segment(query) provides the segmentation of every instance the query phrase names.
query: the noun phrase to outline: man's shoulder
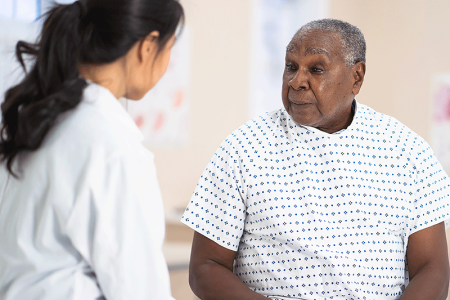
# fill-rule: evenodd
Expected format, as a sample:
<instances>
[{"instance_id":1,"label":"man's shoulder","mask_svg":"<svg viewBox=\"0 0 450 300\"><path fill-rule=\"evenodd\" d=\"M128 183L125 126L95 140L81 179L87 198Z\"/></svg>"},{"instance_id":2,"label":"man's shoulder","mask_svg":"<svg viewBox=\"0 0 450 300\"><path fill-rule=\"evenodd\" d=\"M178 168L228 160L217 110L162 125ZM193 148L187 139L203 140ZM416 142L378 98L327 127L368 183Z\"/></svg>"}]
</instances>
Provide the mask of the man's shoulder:
<instances>
[{"instance_id":1,"label":"man's shoulder","mask_svg":"<svg viewBox=\"0 0 450 300\"><path fill-rule=\"evenodd\" d=\"M281 124L286 117L282 109L278 109L273 111L267 112L249 120L228 135L225 141L232 142L239 142L256 140L261 139L267 139L269 138L280 129Z\"/></svg>"},{"instance_id":2,"label":"man's shoulder","mask_svg":"<svg viewBox=\"0 0 450 300\"><path fill-rule=\"evenodd\" d=\"M416 134L413 130L394 117L377 111L369 106L358 103L358 112L356 121L359 127L373 128L373 130L389 130L389 128L399 133L405 133Z\"/></svg>"},{"instance_id":3,"label":"man's shoulder","mask_svg":"<svg viewBox=\"0 0 450 300\"><path fill-rule=\"evenodd\" d=\"M355 129L363 132L374 138L376 137L384 139L388 139L396 143L400 143L412 150L414 148L418 146L425 147L429 147L424 138L423 138L413 130L394 117L377 111L374 109L366 105L358 103L358 110L357 117L355 120Z\"/></svg>"}]
</instances>

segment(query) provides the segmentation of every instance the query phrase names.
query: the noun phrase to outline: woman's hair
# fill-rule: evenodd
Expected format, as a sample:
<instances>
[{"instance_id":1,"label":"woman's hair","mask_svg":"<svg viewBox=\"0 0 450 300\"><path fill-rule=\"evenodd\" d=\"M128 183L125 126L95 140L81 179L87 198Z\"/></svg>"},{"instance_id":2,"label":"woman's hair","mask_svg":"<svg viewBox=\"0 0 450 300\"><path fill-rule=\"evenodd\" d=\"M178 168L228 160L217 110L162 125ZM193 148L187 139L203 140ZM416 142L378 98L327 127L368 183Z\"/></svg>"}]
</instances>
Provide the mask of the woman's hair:
<instances>
[{"instance_id":1,"label":"woman's hair","mask_svg":"<svg viewBox=\"0 0 450 300\"><path fill-rule=\"evenodd\" d=\"M55 4L51 10L44 15L45 19L39 38L35 44L19 41L16 46L15 54L26 74L23 80L5 92L5 101L1 104L2 116L2 126L0 134L0 160L7 162L8 171L13 175L12 162L19 152L25 150L32 151L38 149L46 135L61 114L76 107L81 101L82 94L87 82L78 75L78 67L79 63L99 64L112 62L125 55L135 43L153 31L158 31L158 54L175 33L179 24L184 22L184 11L177 0L79 0L69 5ZM33 64L28 73L25 64L25 55L31 56Z\"/></svg>"}]
</instances>

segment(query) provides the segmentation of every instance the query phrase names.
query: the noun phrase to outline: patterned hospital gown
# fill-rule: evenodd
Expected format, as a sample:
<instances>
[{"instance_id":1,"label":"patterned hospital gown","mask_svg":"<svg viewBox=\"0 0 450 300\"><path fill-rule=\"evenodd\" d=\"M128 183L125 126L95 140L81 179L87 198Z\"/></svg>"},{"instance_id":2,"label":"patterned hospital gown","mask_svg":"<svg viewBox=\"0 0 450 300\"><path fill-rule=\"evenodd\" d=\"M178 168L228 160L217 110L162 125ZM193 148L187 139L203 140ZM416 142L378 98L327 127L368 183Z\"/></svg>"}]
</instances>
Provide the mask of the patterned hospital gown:
<instances>
[{"instance_id":1,"label":"patterned hospital gown","mask_svg":"<svg viewBox=\"0 0 450 300\"><path fill-rule=\"evenodd\" d=\"M408 281L405 255L409 236L415 232L446 220L450 218L450 181L428 144L419 136L397 120L358 103L355 116L349 128L334 134L329 134L310 127L297 125L283 108L247 122L227 137L217 150L201 177L181 221L226 249L237 251L234 266L234 273L253 290L272 299L399 299Z\"/></svg>"}]
</instances>

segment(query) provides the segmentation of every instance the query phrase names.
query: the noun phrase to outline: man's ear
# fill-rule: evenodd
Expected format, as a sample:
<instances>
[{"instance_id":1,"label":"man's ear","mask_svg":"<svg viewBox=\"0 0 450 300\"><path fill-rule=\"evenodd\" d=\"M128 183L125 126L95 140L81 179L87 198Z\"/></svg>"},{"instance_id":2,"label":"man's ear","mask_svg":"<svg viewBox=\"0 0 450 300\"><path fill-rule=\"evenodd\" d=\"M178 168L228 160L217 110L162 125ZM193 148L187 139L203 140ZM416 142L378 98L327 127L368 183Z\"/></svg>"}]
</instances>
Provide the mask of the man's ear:
<instances>
[{"instance_id":1,"label":"man's ear","mask_svg":"<svg viewBox=\"0 0 450 300\"><path fill-rule=\"evenodd\" d=\"M363 83L366 70L366 66L364 62L357 62L352 68L352 72L354 83L353 82L352 94L356 96L359 92Z\"/></svg>"},{"instance_id":2,"label":"man's ear","mask_svg":"<svg viewBox=\"0 0 450 300\"><path fill-rule=\"evenodd\" d=\"M157 43L159 36L159 32L157 31L152 31L143 39L142 40L139 46L138 51L139 61L142 62L149 58L149 57L153 57L156 52L157 48Z\"/></svg>"}]
</instances>

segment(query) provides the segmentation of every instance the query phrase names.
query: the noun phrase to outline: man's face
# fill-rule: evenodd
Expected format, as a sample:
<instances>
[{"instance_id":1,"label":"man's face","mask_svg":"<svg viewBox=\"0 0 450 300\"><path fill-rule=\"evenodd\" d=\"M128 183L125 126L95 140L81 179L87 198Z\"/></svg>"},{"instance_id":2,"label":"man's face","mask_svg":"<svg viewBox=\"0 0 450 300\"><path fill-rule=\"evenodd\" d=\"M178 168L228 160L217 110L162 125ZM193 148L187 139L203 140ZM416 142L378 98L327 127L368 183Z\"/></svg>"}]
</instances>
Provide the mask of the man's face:
<instances>
[{"instance_id":1,"label":"man's face","mask_svg":"<svg viewBox=\"0 0 450 300\"><path fill-rule=\"evenodd\" d=\"M328 31L315 30L310 32L297 34L288 45L286 53L286 62L283 76L282 97L284 107L295 122L301 125L311 126L329 133L335 132L347 127L351 122L352 118L351 111L351 106L354 96L355 74L353 68L345 65L342 53L342 45L339 33Z\"/></svg>"}]
</instances>

